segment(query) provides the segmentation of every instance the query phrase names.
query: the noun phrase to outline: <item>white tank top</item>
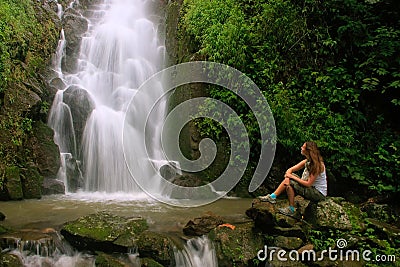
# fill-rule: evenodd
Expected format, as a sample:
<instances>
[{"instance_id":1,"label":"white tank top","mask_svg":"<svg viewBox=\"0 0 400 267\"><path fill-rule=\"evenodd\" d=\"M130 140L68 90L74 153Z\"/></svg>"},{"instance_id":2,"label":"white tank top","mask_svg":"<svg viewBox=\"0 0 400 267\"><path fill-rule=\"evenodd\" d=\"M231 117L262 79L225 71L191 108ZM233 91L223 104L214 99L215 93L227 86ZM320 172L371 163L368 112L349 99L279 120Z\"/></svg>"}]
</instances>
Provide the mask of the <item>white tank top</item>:
<instances>
[{"instance_id":1,"label":"white tank top","mask_svg":"<svg viewBox=\"0 0 400 267\"><path fill-rule=\"evenodd\" d=\"M317 176L314 182L313 186L320 192L325 196L327 196L327 181L326 170L324 166L324 171ZM309 163L307 160L301 179L306 180L308 180L309 174L308 168L309 164Z\"/></svg>"}]
</instances>

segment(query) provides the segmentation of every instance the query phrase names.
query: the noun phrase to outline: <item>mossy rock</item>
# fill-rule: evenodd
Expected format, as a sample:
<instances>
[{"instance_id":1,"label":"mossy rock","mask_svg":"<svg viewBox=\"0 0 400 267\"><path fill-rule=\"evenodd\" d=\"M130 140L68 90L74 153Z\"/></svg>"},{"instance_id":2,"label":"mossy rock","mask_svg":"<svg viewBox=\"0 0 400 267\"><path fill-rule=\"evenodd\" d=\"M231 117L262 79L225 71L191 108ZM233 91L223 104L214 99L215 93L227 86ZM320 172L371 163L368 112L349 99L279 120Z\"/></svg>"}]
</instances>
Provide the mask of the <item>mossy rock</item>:
<instances>
[{"instance_id":1,"label":"mossy rock","mask_svg":"<svg viewBox=\"0 0 400 267\"><path fill-rule=\"evenodd\" d=\"M151 258L161 264L165 266L174 266L175 262L174 261L174 249L175 245L172 239L166 234L148 231L144 231L139 237L137 244L138 249L140 256L145 257Z\"/></svg>"},{"instance_id":2,"label":"mossy rock","mask_svg":"<svg viewBox=\"0 0 400 267\"><path fill-rule=\"evenodd\" d=\"M46 177L56 177L60 164L60 154L58 146L54 142L54 131L41 121L38 121L32 124L33 130L33 136L30 141L32 153L36 165L40 174Z\"/></svg>"},{"instance_id":3,"label":"mossy rock","mask_svg":"<svg viewBox=\"0 0 400 267\"><path fill-rule=\"evenodd\" d=\"M43 180L43 176L41 176L37 170L34 167L30 167L25 169L21 170L21 176L23 195L25 199L37 199L41 198L41 191Z\"/></svg>"},{"instance_id":4,"label":"mossy rock","mask_svg":"<svg viewBox=\"0 0 400 267\"><path fill-rule=\"evenodd\" d=\"M163 265L162 265L156 261L150 258L144 258L142 259L141 260L141 266L144 267L163 267Z\"/></svg>"},{"instance_id":5,"label":"mossy rock","mask_svg":"<svg viewBox=\"0 0 400 267\"><path fill-rule=\"evenodd\" d=\"M123 261L110 255L100 252L99 252L97 256L95 261L95 265L98 267L123 267L128 265Z\"/></svg>"},{"instance_id":6,"label":"mossy rock","mask_svg":"<svg viewBox=\"0 0 400 267\"><path fill-rule=\"evenodd\" d=\"M208 235L213 242L215 247L218 260L218 266L249 266L250 262L257 257L257 252L264 247L264 243L262 235L253 231L254 223L251 222L235 225L234 229L227 227L218 227L212 230Z\"/></svg>"},{"instance_id":7,"label":"mossy rock","mask_svg":"<svg viewBox=\"0 0 400 267\"><path fill-rule=\"evenodd\" d=\"M20 170L17 166L12 166L5 169L5 176L6 184L5 182L6 191L7 189L9 199L14 200L18 200L23 198L22 181L21 183L20 174Z\"/></svg>"},{"instance_id":8,"label":"mossy rock","mask_svg":"<svg viewBox=\"0 0 400 267\"><path fill-rule=\"evenodd\" d=\"M99 213L88 215L71 222L67 222L62 228L61 233L71 244L79 249L97 250L107 252L127 252L128 249L134 246L139 235L148 228L146 220L142 218L127 218L114 215L104 212L99 212Z\"/></svg>"},{"instance_id":9,"label":"mossy rock","mask_svg":"<svg viewBox=\"0 0 400 267\"><path fill-rule=\"evenodd\" d=\"M17 255L11 254L1 254L0 252L0 266L3 267L23 267L24 265L22 261Z\"/></svg>"},{"instance_id":10,"label":"mossy rock","mask_svg":"<svg viewBox=\"0 0 400 267\"><path fill-rule=\"evenodd\" d=\"M5 227L2 225L0 225L0 235L7 233L9 230Z\"/></svg>"},{"instance_id":11,"label":"mossy rock","mask_svg":"<svg viewBox=\"0 0 400 267\"><path fill-rule=\"evenodd\" d=\"M309 222L316 228L346 230L353 230L352 220L350 219L356 220L356 218L352 218L352 216L349 216L348 212L354 208L350 207L348 203L346 208L342 206L341 199L337 199L329 196L326 200L318 202L317 204L313 203L309 204L303 217Z\"/></svg>"}]
</instances>

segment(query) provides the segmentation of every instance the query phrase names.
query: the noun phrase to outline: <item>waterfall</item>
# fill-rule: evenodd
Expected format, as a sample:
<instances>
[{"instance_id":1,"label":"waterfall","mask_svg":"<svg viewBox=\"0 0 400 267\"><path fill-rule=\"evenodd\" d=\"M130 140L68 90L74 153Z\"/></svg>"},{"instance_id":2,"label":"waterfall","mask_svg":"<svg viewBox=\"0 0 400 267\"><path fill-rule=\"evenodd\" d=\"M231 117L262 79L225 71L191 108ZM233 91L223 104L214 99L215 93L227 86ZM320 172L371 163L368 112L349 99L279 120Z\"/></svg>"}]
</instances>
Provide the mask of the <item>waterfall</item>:
<instances>
[{"instance_id":1,"label":"waterfall","mask_svg":"<svg viewBox=\"0 0 400 267\"><path fill-rule=\"evenodd\" d=\"M63 30L53 66L65 86L59 89L54 100L49 118L49 124L55 132L55 141L60 148L62 163L58 178L63 180L69 193L80 189L87 192L102 192L113 193L117 192L134 193L142 192L132 178L126 165L123 150L129 149L135 152L136 158L127 160L136 161L135 179L149 179L156 176L153 166L165 161L160 152L158 137L159 126L165 116L166 102L161 102L161 108L157 108L157 113L151 117L150 129L146 134L146 140L152 140L149 151L136 151L135 143L145 140L144 133L135 128L135 120L144 120L141 106L152 105L158 100L152 98L151 92L143 96L143 100L135 109L135 115L131 116L124 133L130 132L129 143L122 141L125 113L132 98L141 84L152 75L163 68L165 47L159 36L157 24L152 21L149 11L150 1L142 0L108 0L90 7L87 18L88 28L82 39L75 73L67 73L61 69L61 60L65 55L65 40ZM161 191L157 187L157 181L153 179L155 191ZM162 85L151 90L163 90Z\"/></svg>"},{"instance_id":2,"label":"waterfall","mask_svg":"<svg viewBox=\"0 0 400 267\"><path fill-rule=\"evenodd\" d=\"M214 247L211 240L207 236L203 236L188 240L184 246L182 250L175 249L174 254L177 267L201 267L205 266L210 267L217 267L218 263Z\"/></svg>"}]
</instances>

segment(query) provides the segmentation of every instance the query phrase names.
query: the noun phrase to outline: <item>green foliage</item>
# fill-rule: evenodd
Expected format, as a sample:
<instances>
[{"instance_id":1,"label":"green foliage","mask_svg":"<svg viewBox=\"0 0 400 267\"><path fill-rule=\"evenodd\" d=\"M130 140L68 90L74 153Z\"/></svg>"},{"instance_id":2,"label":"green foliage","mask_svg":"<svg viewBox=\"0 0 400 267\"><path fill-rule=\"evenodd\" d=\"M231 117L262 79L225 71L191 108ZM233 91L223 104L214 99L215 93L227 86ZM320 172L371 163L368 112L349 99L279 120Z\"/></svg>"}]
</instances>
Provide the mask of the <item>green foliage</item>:
<instances>
[{"instance_id":1,"label":"green foliage","mask_svg":"<svg viewBox=\"0 0 400 267\"><path fill-rule=\"evenodd\" d=\"M46 23L38 21L35 15L34 7L38 3L34 3L30 0L2 0L0 3L0 92L4 91L7 83L21 79L21 74L15 71L14 67L22 62L26 64L27 71L29 75L36 75L38 70L44 66L45 62L41 56L41 54L47 43L52 41L51 36L48 31L54 30L51 26Z\"/></svg>"},{"instance_id":2,"label":"green foliage","mask_svg":"<svg viewBox=\"0 0 400 267\"><path fill-rule=\"evenodd\" d=\"M356 183L376 193L399 192L400 157L398 132L400 128L395 114L399 114L400 60L400 11L394 2L384 0L378 1L339 0L317 1L280 0L274 1L262 0L216 1L186 0L180 31L191 36L198 46L198 52L206 59L225 63L242 71L256 83L267 99L274 115L278 136L278 157L288 165L298 153L298 148L305 141L314 139L321 147L329 173L337 177L339 183ZM248 107L230 92L214 87L209 89L210 96L225 102L236 111L246 126L252 145L252 166L257 163L259 131L257 124ZM223 138L221 127L212 121L206 120L199 123L202 132L217 138Z\"/></svg>"}]
</instances>

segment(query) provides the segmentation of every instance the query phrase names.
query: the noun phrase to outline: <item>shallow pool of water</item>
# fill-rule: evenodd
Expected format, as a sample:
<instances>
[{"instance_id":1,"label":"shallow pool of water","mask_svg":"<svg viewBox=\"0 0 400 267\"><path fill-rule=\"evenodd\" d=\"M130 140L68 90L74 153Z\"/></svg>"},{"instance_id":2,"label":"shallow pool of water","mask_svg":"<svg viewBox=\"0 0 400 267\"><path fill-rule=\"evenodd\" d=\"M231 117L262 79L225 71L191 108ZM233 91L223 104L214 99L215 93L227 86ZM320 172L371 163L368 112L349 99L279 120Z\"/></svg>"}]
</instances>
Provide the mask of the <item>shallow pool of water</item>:
<instances>
[{"instance_id":1,"label":"shallow pool of water","mask_svg":"<svg viewBox=\"0 0 400 267\"><path fill-rule=\"evenodd\" d=\"M116 215L128 217L142 217L147 220L151 229L163 231L179 231L189 220L200 216L207 212L212 212L217 215L227 218L227 221L238 221L246 219L245 211L251 207L251 199L231 198L224 198L207 205L197 207L183 208L171 206L154 200L144 195L133 197L127 194L77 193L75 194L45 196L40 199L25 200L19 201L0 202L0 211L6 215L6 219L1 223L6 226L16 229L31 228L38 229L51 227L59 230L63 223L74 220L85 215L101 211L106 211Z\"/></svg>"}]
</instances>

